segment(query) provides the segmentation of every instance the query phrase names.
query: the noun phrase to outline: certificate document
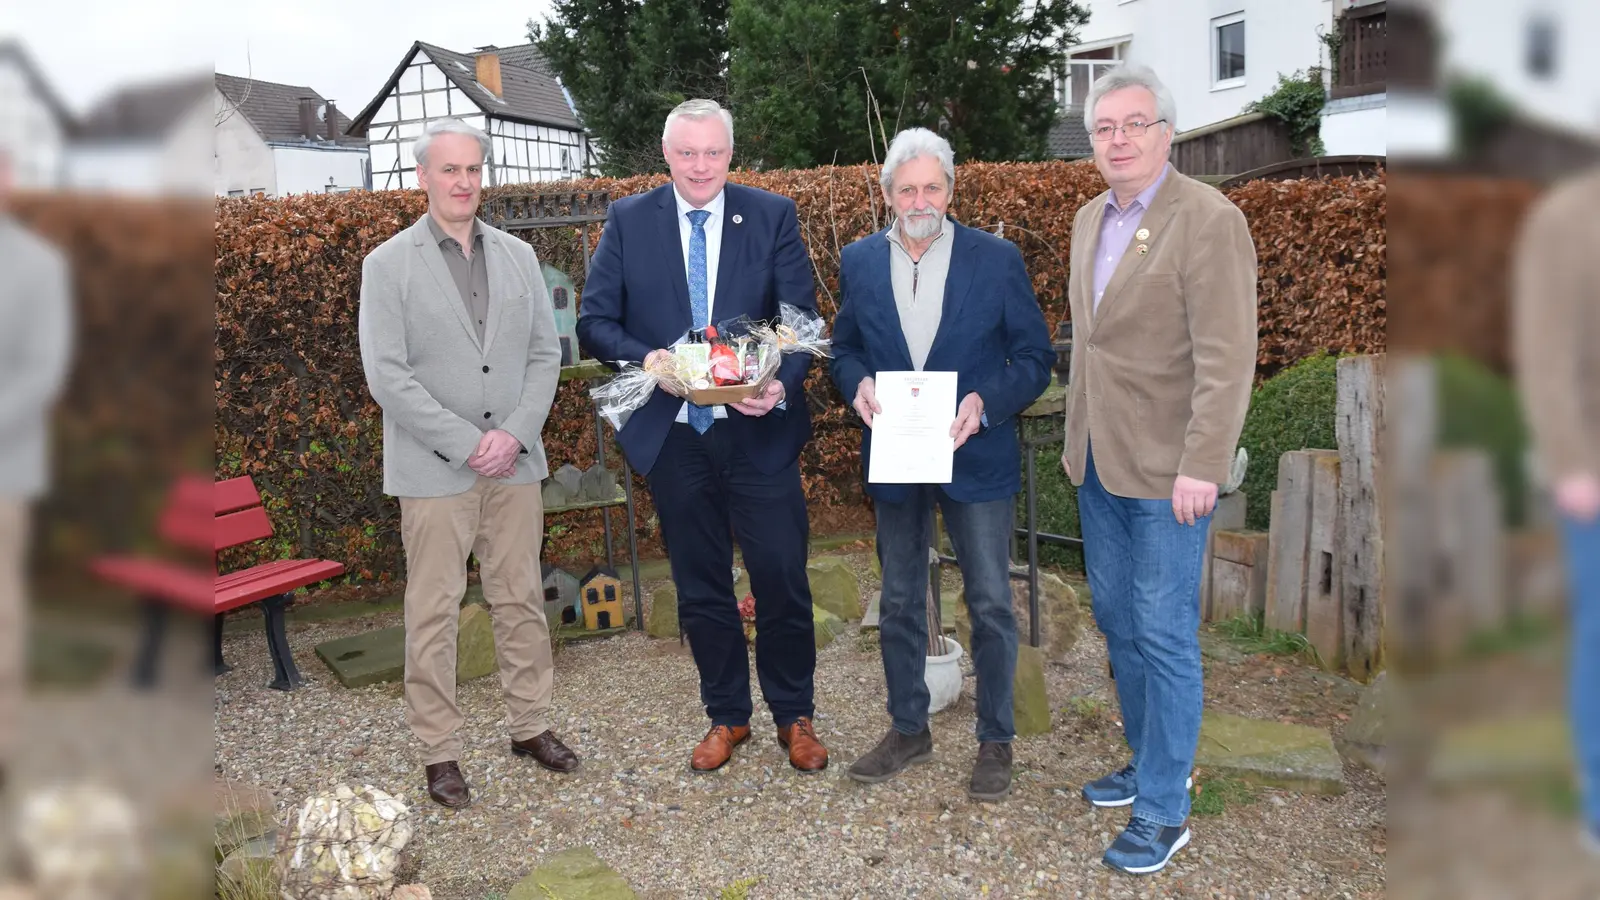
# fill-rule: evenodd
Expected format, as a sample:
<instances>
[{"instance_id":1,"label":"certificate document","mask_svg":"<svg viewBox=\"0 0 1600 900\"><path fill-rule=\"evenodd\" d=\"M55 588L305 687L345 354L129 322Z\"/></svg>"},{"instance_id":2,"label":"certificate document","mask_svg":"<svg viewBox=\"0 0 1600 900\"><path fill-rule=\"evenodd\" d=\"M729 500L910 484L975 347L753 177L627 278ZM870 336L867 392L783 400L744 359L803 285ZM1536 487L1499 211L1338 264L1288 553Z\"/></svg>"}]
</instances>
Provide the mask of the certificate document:
<instances>
[{"instance_id":1,"label":"certificate document","mask_svg":"<svg viewBox=\"0 0 1600 900\"><path fill-rule=\"evenodd\" d=\"M957 373L924 371L878 372L875 378L876 400L883 411L874 415L868 477L870 483L910 483L949 484L952 480L954 440L949 434L957 412Z\"/></svg>"}]
</instances>

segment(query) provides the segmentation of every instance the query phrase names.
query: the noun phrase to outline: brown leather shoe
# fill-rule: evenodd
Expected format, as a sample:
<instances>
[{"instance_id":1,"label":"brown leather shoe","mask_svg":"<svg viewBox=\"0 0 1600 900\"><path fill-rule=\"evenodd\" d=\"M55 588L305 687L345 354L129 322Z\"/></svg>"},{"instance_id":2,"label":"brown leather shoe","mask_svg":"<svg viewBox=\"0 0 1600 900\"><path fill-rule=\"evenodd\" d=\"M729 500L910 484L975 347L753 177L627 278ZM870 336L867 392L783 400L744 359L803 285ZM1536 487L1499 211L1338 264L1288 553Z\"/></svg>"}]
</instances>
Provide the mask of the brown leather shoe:
<instances>
[{"instance_id":1,"label":"brown leather shoe","mask_svg":"<svg viewBox=\"0 0 1600 900\"><path fill-rule=\"evenodd\" d=\"M456 761L449 761L425 766L429 796L438 803L448 808L457 809L468 806L471 802L469 789Z\"/></svg>"},{"instance_id":2,"label":"brown leather shoe","mask_svg":"<svg viewBox=\"0 0 1600 900\"><path fill-rule=\"evenodd\" d=\"M725 726L719 725L712 727L694 750L691 757L691 768L698 772L707 772L719 769L729 761L734 748L748 739L750 732L749 726Z\"/></svg>"},{"instance_id":3,"label":"brown leather shoe","mask_svg":"<svg viewBox=\"0 0 1600 900\"><path fill-rule=\"evenodd\" d=\"M531 739L523 741L512 741L511 748L514 754L533 758L540 765L547 769L562 773L569 773L579 768L580 759L554 735L552 731L547 730Z\"/></svg>"},{"instance_id":4,"label":"brown leather shoe","mask_svg":"<svg viewBox=\"0 0 1600 900\"><path fill-rule=\"evenodd\" d=\"M788 727L778 727L778 741L789 753L791 765L799 771L809 773L819 772L825 769L828 763L828 755L825 748L817 737L811 720L806 717L800 717Z\"/></svg>"}]
</instances>

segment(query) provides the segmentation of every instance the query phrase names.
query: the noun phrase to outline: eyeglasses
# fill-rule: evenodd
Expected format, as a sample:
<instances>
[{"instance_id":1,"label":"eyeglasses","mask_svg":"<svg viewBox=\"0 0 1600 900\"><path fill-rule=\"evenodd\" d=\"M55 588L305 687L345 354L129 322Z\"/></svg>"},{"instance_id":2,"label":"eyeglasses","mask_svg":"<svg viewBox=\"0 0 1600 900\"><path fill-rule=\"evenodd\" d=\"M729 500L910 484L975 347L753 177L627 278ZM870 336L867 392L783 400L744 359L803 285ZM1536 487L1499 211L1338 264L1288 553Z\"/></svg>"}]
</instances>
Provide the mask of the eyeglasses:
<instances>
[{"instance_id":1,"label":"eyeglasses","mask_svg":"<svg viewBox=\"0 0 1600 900\"><path fill-rule=\"evenodd\" d=\"M1167 122L1164 118L1150 123L1135 120L1120 126L1102 125L1095 128L1091 133L1091 137L1094 141L1101 142L1109 141L1119 129L1129 138L1135 138L1143 136L1152 125Z\"/></svg>"}]
</instances>

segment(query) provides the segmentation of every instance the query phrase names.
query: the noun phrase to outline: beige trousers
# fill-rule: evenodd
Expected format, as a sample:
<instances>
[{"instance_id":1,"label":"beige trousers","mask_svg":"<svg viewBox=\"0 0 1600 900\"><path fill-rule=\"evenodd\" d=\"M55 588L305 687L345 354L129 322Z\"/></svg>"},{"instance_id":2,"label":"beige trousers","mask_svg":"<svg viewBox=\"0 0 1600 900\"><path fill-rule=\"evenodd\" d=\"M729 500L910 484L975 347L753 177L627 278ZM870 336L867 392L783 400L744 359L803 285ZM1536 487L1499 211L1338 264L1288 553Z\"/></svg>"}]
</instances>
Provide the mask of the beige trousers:
<instances>
[{"instance_id":1,"label":"beige trousers","mask_svg":"<svg viewBox=\"0 0 1600 900\"><path fill-rule=\"evenodd\" d=\"M17 744L19 725L26 685L27 630L26 611L27 605L25 575L29 543L30 505L20 500L0 497L0 767L9 767Z\"/></svg>"},{"instance_id":2,"label":"beige trousers","mask_svg":"<svg viewBox=\"0 0 1600 900\"><path fill-rule=\"evenodd\" d=\"M500 674L513 740L526 740L546 731L552 686L551 642L544 610L539 548L543 529L541 484L511 485L479 475L472 489L451 497L401 499L401 533L407 561L405 604L406 653L404 683L408 724L423 747L424 765L461 759L463 743L458 733L464 719L456 703L457 638L460 604L466 589L466 564L470 553L478 559L492 620Z\"/></svg>"}]
</instances>

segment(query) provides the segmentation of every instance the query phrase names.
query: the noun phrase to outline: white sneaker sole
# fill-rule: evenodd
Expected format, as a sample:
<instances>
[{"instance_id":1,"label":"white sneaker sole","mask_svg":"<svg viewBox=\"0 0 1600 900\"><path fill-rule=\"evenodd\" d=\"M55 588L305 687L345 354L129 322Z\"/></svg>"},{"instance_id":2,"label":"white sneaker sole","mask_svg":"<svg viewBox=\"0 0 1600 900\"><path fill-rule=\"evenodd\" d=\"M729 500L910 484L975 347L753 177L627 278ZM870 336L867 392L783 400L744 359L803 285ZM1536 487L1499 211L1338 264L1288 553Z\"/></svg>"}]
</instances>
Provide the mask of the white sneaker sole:
<instances>
[{"instance_id":1,"label":"white sneaker sole","mask_svg":"<svg viewBox=\"0 0 1600 900\"><path fill-rule=\"evenodd\" d=\"M1178 851L1184 848L1190 842L1190 831L1186 828L1161 861L1153 865L1138 867L1125 867L1106 863L1110 867L1129 874L1142 875L1154 873L1164 868Z\"/></svg>"},{"instance_id":2,"label":"white sneaker sole","mask_svg":"<svg viewBox=\"0 0 1600 900\"><path fill-rule=\"evenodd\" d=\"M1092 805L1099 808L1117 808L1131 805L1136 801L1137 795L1133 795L1125 799L1113 801L1098 801L1090 800ZM1186 790L1191 790L1193 787L1193 780L1191 776L1186 783Z\"/></svg>"}]
</instances>

